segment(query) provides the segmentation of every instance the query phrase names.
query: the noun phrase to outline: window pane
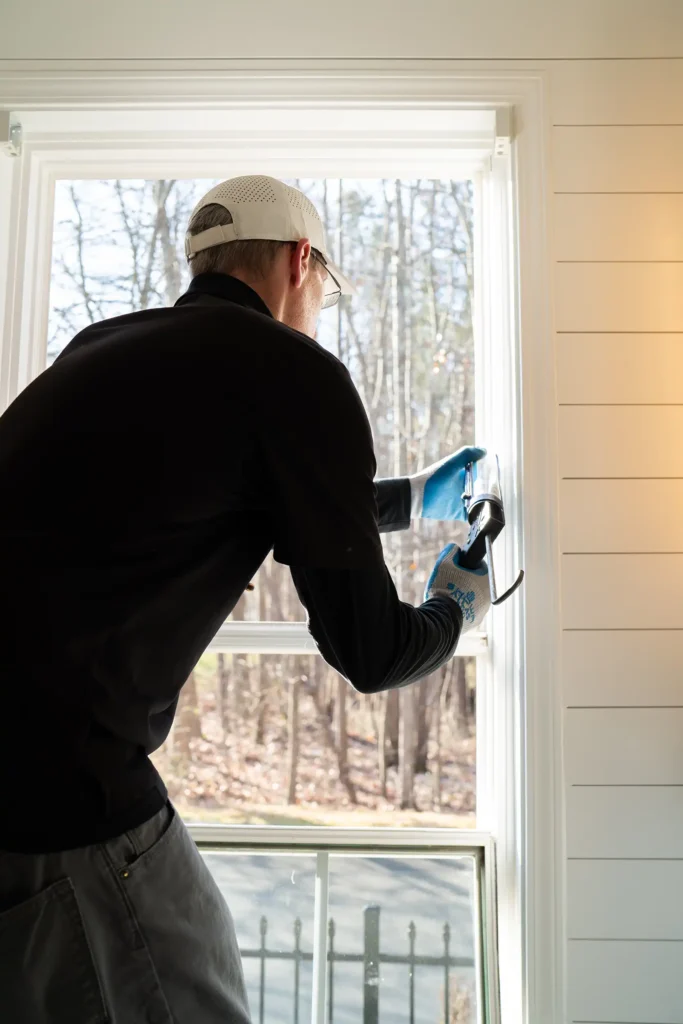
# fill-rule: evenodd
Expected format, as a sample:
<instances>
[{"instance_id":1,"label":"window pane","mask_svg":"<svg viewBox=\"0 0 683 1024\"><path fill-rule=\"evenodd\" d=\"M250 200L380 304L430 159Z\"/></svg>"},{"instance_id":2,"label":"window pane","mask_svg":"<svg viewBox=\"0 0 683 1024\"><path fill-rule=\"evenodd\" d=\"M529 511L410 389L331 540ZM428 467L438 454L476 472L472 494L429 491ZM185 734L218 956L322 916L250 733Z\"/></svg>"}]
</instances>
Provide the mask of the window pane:
<instances>
[{"instance_id":1,"label":"window pane","mask_svg":"<svg viewBox=\"0 0 683 1024\"><path fill-rule=\"evenodd\" d=\"M478 952L475 945L475 879L476 863L473 856L371 855L331 854L329 862L328 968L327 1007L329 1024L354 1024L365 1019L380 1024L477 1024L476 980ZM205 851L204 857L233 914L242 957L253 1020L310 1022L314 903L315 855L241 853ZM373 1002L378 1012L365 1014Z\"/></svg>"},{"instance_id":2,"label":"window pane","mask_svg":"<svg viewBox=\"0 0 683 1024\"><path fill-rule=\"evenodd\" d=\"M347 364L372 423L379 477L403 476L429 465L462 445L474 442L474 353L472 324L474 207L471 181L434 180L306 179L297 182L323 214L332 257L357 285L357 296L343 297L337 307L322 314L318 340ZM404 601L420 604L427 579L439 551L458 536L451 525L422 522L405 531L383 535L384 555Z\"/></svg>"},{"instance_id":3,"label":"window pane","mask_svg":"<svg viewBox=\"0 0 683 1024\"><path fill-rule=\"evenodd\" d=\"M475 863L472 857L437 858L419 857L350 857L345 855L330 857L330 917L334 923L334 954L340 958L345 954L364 954L364 961L335 959L333 972L334 1024L354 1024L363 1019L363 1006L376 995L379 1005L378 1024L436 1024L441 1021L470 1024L477 1022L475 976ZM379 964L377 974L365 963ZM411 977L414 1013L411 1017ZM411 932L414 960L411 966Z\"/></svg>"},{"instance_id":4,"label":"window pane","mask_svg":"<svg viewBox=\"0 0 683 1024\"><path fill-rule=\"evenodd\" d=\"M55 208L47 356L49 365L76 333L92 322L138 310L173 304L190 282L183 246L185 230L195 202L214 182L205 180L188 181L124 179L96 181L87 180L57 181L55 188Z\"/></svg>"},{"instance_id":5,"label":"window pane","mask_svg":"<svg viewBox=\"0 0 683 1024\"><path fill-rule=\"evenodd\" d=\"M182 816L192 821L268 824L305 824L475 827L475 659L457 658L417 685L387 694L366 696L358 694L317 656L205 654L181 691L177 714L167 742L152 756ZM406 699L413 702L414 735L399 743L399 726ZM385 758L380 760L380 737L384 738ZM402 771L405 749L407 772Z\"/></svg>"},{"instance_id":6,"label":"window pane","mask_svg":"<svg viewBox=\"0 0 683 1024\"><path fill-rule=\"evenodd\" d=\"M312 981L311 963L313 936L315 870L315 855L240 854L231 852L205 852L203 856L233 915L245 976L252 1019L307 1024L310 1020Z\"/></svg>"},{"instance_id":7,"label":"window pane","mask_svg":"<svg viewBox=\"0 0 683 1024\"><path fill-rule=\"evenodd\" d=\"M468 180L292 179L315 203L324 220L332 257L357 284L357 295L322 313L318 341L345 361L361 394L373 428L380 477L411 473L474 439L474 362L472 328L472 243L474 214L472 185ZM172 304L190 282L182 244L193 205L215 182L207 180L131 180L57 182L48 347L48 363L87 323L134 310ZM403 599L418 604L438 551L461 535L453 525L422 522L403 532L383 536L386 558ZM257 576L254 591L246 593L233 613L234 619L302 621L305 617L292 585L288 569L268 560Z\"/></svg>"}]
</instances>

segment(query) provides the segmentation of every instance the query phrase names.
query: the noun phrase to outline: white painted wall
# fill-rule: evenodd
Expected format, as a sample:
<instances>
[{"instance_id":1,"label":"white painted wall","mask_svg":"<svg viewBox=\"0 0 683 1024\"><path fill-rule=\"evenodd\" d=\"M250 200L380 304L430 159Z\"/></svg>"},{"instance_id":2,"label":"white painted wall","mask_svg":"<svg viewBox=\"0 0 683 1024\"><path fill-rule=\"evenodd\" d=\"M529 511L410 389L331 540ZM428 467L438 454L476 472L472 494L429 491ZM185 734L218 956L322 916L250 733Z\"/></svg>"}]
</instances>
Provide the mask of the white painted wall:
<instances>
[{"instance_id":1,"label":"white painted wall","mask_svg":"<svg viewBox=\"0 0 683 1024\"><path fill-rule=\"evenodd\" d=\"M683 843L683 329L683 175L683 61L562 63L553 72L552 130L561 526L562 562L564 742L565 746L568 976L569 1021L683 1023L683 937L680 906Z\"/></svg>"},{"instance_id":2,"label":"white painted wall","mask_svg":"<svg viewBox=\"0 0 683 1024\"><path fill-rule=\"evenodd\" d=\"M376 57L519 58L680 56L683 31L683 6L679 0L485 0L427 0L419 5L407 0L347 0L342 4L297 4L283 0L246 3L239 0L206 0L200 5L189 5L186 0L119 0L114 4L98 0L31 0L4 0L0 24L0 59L52 59L290 57Z\"/></svg>"},{"instance_id":3,"label":"white painted wall","mask_svg":"<svg viewBox=\"0 0 683 1024\"><path fill-rule=\"evenodd\" d=\"M547 583L561 592L564 635L562 678L555 681L564 709L564 751L556 752L566 787L566 831L567 907L568 1021L595 1024L683 1024L683 536L683 2L679 0L490 0L476 4L459 0L428 0L417 7L402 0L348 0L343 8L214 2L202 4L200 26L192 30L183 0L124 0L113 6L82 0L25 4L12 0L0 12L0 70L29 74L50 67L75 68L62 60L138 59L151 72L155 58L187 59L184 66L201 65L201 58L374 57L464 58L468 68L542 68L548 71L557 370L558 418L546 428L559 431L560 478L546 485L558 488L561 514L562 576Z\"/></svg>"}]
</instances>

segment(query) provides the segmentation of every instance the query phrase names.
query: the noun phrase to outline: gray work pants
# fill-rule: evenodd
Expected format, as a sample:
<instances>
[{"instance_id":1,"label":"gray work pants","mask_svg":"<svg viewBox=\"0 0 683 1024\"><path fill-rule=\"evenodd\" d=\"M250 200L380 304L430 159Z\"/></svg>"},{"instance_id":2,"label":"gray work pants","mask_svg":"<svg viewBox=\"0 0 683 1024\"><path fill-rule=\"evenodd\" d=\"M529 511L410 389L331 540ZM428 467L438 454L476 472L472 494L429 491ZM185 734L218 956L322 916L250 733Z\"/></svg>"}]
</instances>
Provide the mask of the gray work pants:
<instances>
[{"instance_id":1,"label":"gray work pants","mask_svg":"<svg viewBox=\"0 0 683 1024\"><path fill-rule=\"evenodd\" d=\"M6 1024L250 1024L240 956L231 915L216 884L176 811L169 804L145 824L110 841L64 852L36 855L0 852L0 1022Z\"/></svg>"}]
</instances>

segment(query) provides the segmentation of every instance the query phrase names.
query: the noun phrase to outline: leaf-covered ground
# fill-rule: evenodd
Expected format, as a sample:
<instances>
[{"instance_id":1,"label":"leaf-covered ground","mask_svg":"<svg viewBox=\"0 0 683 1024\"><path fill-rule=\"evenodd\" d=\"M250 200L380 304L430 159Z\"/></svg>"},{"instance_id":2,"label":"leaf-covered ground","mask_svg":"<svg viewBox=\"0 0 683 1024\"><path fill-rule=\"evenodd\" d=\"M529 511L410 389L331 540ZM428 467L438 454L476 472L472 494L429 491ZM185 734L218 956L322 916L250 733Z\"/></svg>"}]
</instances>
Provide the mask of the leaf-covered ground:
<instances>
[{"instance_id":1,"label":"leaf-covered ground","mask_svg":"<svg viewBox=\"0 0 683 1024\"><path fill-rule=\"evenodd\" d=\"M397 794L398 782L396 768L388 768L386 797L382 794L379 775L376 737L357 728L367 716L350 711L348 751L350 773L358 801L354 806L340 780L336 755L325 742L325 734L311 696L302 694L300 713L300 742L295 805L287 805L288 768L286 719L281 714L267 719L263 744L255 744L253 723L242 722L226 736L219 720L211 694L200 695L198 719L202 734L186 741L189 757L173 736L153 758L176 804L186 818L207 821L262 823L375 825L380 824L462 827L474 827L475 789L475 737L443 739L441 775L441 808L437 807L434 796L434 777L431 771L415 776L415 810L399 811ZM430 746L429 767L434 766L435 752L433 741Z\"/></svg>"}]
</instances>

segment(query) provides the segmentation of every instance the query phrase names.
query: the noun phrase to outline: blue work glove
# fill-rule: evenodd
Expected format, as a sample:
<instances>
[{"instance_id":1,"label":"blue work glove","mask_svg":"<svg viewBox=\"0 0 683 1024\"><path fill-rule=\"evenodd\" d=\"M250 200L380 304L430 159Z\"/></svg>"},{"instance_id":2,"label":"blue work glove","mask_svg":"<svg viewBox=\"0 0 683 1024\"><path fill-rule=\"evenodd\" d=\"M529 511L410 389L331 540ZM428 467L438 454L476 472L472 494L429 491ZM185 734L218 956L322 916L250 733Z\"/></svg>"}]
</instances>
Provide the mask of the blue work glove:
<instances>
[{"instance_id":1,"label":"blue work glove","mask_svg":"<svg viewBox=\"0 0 683 1024\"><path fill-rule=\"evenodd\" d=\"M462 499L465 481L465 468L468 463L475 462L474 470L476 475L476 461L486 455L486 450L479 447L464 447L408 478L411 486L411 519L424 518L443 521L461 520L467 522L466 512Z\"/></svg>"},{"instance_id":2,"label":"blue work glove","mask_svg":"<svg viewBox=\"0 0 683 1024\"><path fill-rule=\"evenodd\" d=\"M462 633L477 629L487 613L491 605L488 576L488 568L484 562L478 569L464 569L458 563L460 548L452 542L440 554L427 583L424 600L437 596L447 597L457 603L462 611L463 620Z\"/></svg>"}]
</instances>

